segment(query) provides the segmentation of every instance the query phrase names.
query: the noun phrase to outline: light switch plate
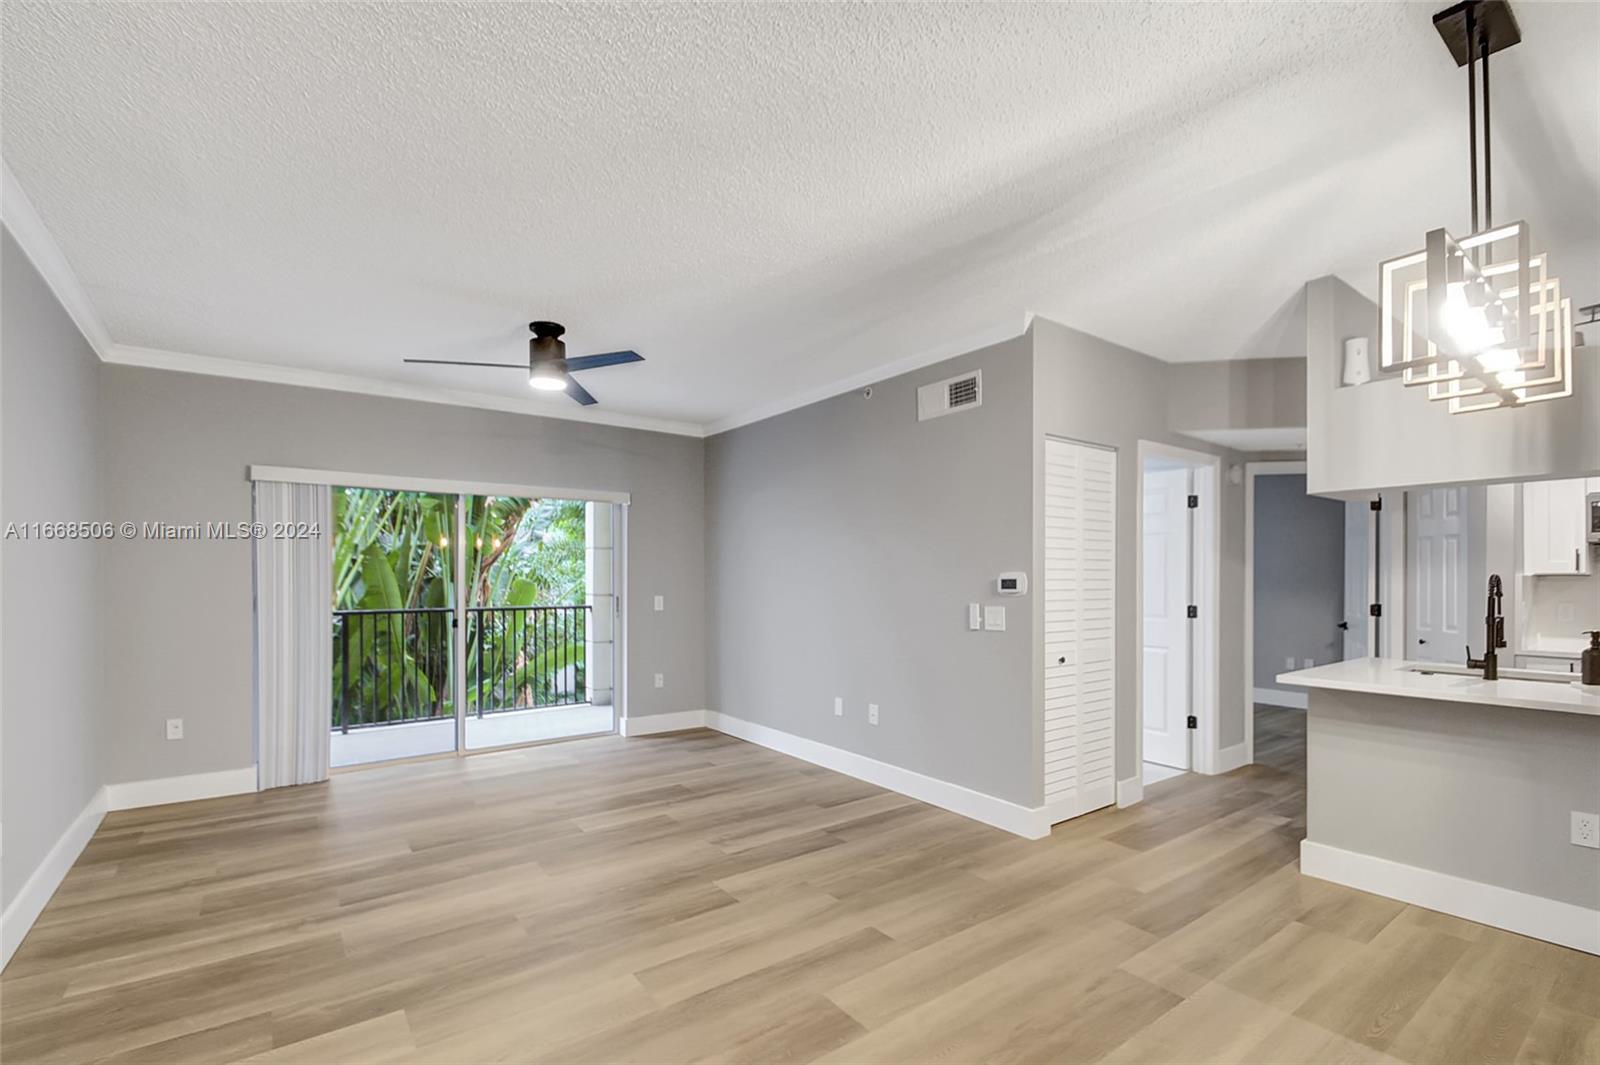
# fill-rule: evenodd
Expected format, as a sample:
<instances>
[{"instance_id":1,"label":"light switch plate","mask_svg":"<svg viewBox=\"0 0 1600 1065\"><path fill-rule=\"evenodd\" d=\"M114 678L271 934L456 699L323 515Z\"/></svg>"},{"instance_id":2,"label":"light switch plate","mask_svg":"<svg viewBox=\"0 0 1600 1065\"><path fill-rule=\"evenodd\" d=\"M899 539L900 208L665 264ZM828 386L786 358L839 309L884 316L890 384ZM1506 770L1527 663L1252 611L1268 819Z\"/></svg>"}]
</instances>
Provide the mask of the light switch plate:
<instances>
[{"instance_id":1,"label":"light switch plate","mask_svg":"<svg viewBox=\"0 0 1600 1065\"><path fill-rule=\"evenodd\" d=\"M989 631L1006 631L1006 607L997 605L991 605L984 608L984 628Z\"/></svg>"},{"instance_id":2,"label":"light switch plate","mask_svg":"<svg viewBox=\"0 0 1600 1065\"><path fill-rule=\"evenodd\" d=\"M976 603L970 603L968 607L968 628L972 631L977 631L981 629L983 624L980 604Z\"/></svg>"},{"instance_id":3,"label":"light switch plate","mask_svg":"<svg viewBox=\"0 0 1600 1065\"><path fill-rule=\"evenodd\" d=\"M868 706L868 720L870 724L876 726L879 722L879 705L871 702Z\"/></svg>"},{"instance_id":4,"label":"light switch plate","mask_svg":"<svg viewBox=\"0 0 1600 1065\"><path fill-rule=\"evenodd\" d=\"M167 740L182 740L184 737L184 724L183 719L179 718L166 719L165 726Z\"/></svg>"},{"instance_id":5,"label":"light switch plate","mask_svg":"<svg viewBox=\"0 0 1600 1065\"><path fill-rule=\"evenodd\" d=\"M664 611L664 596L660 595L656 595L653 602L654 610L658 612Z\"/></svg>"},{"instance_id":6,"label":"light switch plate","mask_svg":"<svg viewBox=\"0 0 1600 1065\"><path fill-rule=\"evenodd\" d=\"M1313 658L1304 658L1302 668L1307 669L1314 668L1315 662Z\"/></svg>"},{"instance_id":7,"label":"light switch plate","mask_svg":"<svg viewBox=\"0 0 1600 1065\"><path fill-rule=\"evenodd\" d=\"M661 673L654 673L654 687L659 689L664 687L664 675Z\"/></svg>"},{"instance_id":8,"label":"light switch plate","mask_svg":"<svg viewBox=\"0 0 1600 1065\"><path fill-rule=\"evenodd\" d=\"M844 701L842 697L835 696L834 701L834 707L833 712L836 717L843 717L843 705Z\"/></svg>"}]
</instances>

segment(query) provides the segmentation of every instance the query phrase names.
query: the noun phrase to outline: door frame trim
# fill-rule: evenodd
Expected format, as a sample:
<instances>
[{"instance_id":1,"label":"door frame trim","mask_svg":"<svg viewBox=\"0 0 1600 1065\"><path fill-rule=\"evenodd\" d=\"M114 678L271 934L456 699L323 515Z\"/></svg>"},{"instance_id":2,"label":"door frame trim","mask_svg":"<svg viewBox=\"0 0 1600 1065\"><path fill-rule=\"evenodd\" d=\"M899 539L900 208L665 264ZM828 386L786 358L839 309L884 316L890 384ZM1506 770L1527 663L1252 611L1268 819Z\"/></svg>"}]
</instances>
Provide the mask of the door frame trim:
<instances>
[{"instance_id":1,"label":"door frame trim","mask_svg":"<svg viewBox=\"0 0 1600 1065\"><path fill-rule=\"evenodd\" d=\"M1146 459L1163 458L1180 463L1195 472L1193 492L1201 497L1200 512L1193 524L1191 574L1200 620L1192 647L1190 707L1198 723L1191 753L1192 772L1211 775L1239 767L1234 758L1223 758L1220 743L1220 605L1219 582L1221 539L1222 479L1221 455L1140 439L1137 448L1136 490L1133 495L1135 538L1134 616L1136 659L1133 706L1138 726L1134 729L1135 775L1143 774L1143 652L1144 642L1143 595L1143 502Z\"/></svg>"}]
</instances>

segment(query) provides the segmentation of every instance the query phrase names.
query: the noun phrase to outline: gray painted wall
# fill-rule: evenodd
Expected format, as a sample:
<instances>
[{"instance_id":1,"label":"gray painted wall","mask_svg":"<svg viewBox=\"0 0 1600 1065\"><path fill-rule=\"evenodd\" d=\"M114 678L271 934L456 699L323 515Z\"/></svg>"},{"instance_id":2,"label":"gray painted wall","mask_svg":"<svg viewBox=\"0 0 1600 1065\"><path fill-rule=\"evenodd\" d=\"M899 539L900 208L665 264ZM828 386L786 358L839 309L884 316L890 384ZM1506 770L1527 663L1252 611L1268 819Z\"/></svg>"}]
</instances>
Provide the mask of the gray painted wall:
<instances>
[{"instance_id":1,"label":"gray painted wall","mask_svg":"<svg viewBox=\"0 0 1600 1065\"><path fill-rule=\"evenodd\" d=\"M101 367L101 513L123 521L248 521L251 502L247 466L263 464L450 479L631 491L628 571L634 604L664 594L666 612L631 609L628 646L630 714L641 715L705 707L703 442L697 439L519 415L112 365ZM251 595L250 549L245 542L118 542L109 547L100 595L105 625L107 783L241 768L253 763ZM167 716L186 719L185 740L166 742L162 723ZM658 691L647 682L653 672L664 672L667 685Z\"/></svg>"},{"instance_id":2,"label":"gray painted wall","mask_svg":"<svg viewBox=\"0 0 1600 1065\"><path fill-rule=\"evenodd\" d=\"M1031 342L1024 336L874 385L870 400L854 391L710 438L706 445L707 543L711 707L723 713L849 750L1031 807L1038 802L1032 768L1032 598L996 599L993 578L1004 569L1031 569L1032 470L1028 462L1032 396ZM984 372L981 408L918 423L915 387L974 368ZM966 608L973 601L1008 605L1007 632L967 631ZM880 704L881 724L865 721L868 701ZM845 697L846 714L833 716L833 697Z\"/></svg>"},{"instance_id":3,"label":"gray painted wall","mask_svg":"<svg viewBox=\"0 0 1600 1065\"><path fill-rule=\"evenodd\" d=\"M1344 339L1367 336L1374 369L1378 361L1377 306L1335 277L1324 277L1307 284L1307 422L1309 438L1316 442L1307 455L1309 489L1316 494L1354 493L1375 488L1440 484L1497 482L1600 474L1600 347L1579 348L1574 354L1576 390L1574 396L1518 409L1451 415L1444 403L1429 402L1419 389L1406 387L1394 376L1355 387L1340 387Z\"/></svg>"},{"instance_id":4,"label":"gray painted wall","mask_svg":"<svg viewBox=\"0 0 1600 1065\"><path fill-rule=\"evenodd\" d=\"M100 787L101 732L97 718L101 653L95 620L105 605L99 584L98 548L92 540L6 540L0 545L4 635L0 690L0 805L4 818L4 861L0 873L0 904L8 904ZM101 517L96 460L99 425L96 411L98 359L12 237L8 230L0 236L0 412L1 432L0 526L12 522L92 520Z\"/></svg>"},{"instance_id":5,"label":"gray painted wall","mask_svg":"<svg viewBox=\"0 0 1600 1065\"><path fill-rule=\"evenodd\" d=\"M1570 845L1570 810L1594 810L1600 795L1600 719L1570 714L1318 690L1311 691L1308 736L1308 840L1590 908L1600 907L1600 851Z\"/></svg>"},{"instance_id":6,"label":"gray painted wall","mask_svg":"<svg viewBox=\"0 0 1600 1065\"><path fill-rule=\"evenodd\" d=\"M1113 447L1118 450L1117 669L1117 777L1124 780L1137 774L1136 737L1139 726L1136 582L1140 552L1134 533L1138 506L1138 440L1146 439L1222 456L1223 471L1242 456L1177 434L1168 427L1170 366L1148 356L1041 318L1033 320L1035 386L1033 464L1042 480L1043 436L1055 435ZM1247 702L1243 680L1244 491L1222 477L1221 492L1219 739L1223 748L1244 741ZM1033 573L1042 573L1042 543L1035 544ZM1042 686L1035 691L1035 715L1042 722ZM1035 512L1034 529L1042 531L1042 513Z\"/></svg>"},{"instance_id":7,"label":"gray painted wall","mask_svg":"<svg viewBox=\"0 0 1600 1065\"><path fill-rule=\"evenodd\" d=\"M1197 430L1304 427L1306 423L1306 359L1302 356L1235 361L1185 363L1168 365L1169 405L1168 424L1178 431ZM1303 347L1303 330L1295 348Z\"/></svg>"},{"instance_id":8,"label":"gray painted wall","mask_svg":"<svg viewBox=\"0 0 1600 1065\"><path fill-rule=\"evenodd\" d=\"M1344 617L1345 557L1345 505L1340 501L1307 495L1305 474L1279 474L1255 478L1254 687L1277 688L1274 677L1285 670L1285 657L1292 657L1298 670L1306 657L1320 664L1343 660L1343 633L1337 626Z\"/></svg>"}]
</instances>

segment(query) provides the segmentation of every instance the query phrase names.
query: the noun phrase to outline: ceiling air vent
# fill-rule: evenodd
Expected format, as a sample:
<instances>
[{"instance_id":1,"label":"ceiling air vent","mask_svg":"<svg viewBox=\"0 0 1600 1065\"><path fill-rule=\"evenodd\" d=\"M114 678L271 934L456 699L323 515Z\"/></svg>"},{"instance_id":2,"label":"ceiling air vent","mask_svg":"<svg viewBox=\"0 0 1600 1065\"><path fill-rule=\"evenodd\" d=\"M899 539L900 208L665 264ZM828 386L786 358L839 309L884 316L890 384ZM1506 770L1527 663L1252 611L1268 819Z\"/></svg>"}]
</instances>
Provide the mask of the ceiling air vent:
<instances>
[{"instance_id":1,"label":"ceiling air vent","mask_svg":"<svg viewBox=\"0 0 1600 1065\"><path fill-rule=\"evenodd\" d=\"M917 392L918 404L918 420L921 421L980 406L982 401L981 370L920 387Z\"/></svg>"}]
</instances>

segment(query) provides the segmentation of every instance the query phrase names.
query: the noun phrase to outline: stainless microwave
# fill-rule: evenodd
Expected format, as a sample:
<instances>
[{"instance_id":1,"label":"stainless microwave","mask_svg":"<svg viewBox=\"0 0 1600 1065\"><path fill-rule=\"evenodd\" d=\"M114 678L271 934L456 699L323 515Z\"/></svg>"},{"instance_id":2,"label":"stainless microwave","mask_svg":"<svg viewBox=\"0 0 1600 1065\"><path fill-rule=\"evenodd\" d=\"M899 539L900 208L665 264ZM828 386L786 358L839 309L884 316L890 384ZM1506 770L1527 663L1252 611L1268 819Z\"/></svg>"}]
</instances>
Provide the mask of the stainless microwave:
<instances>
[{"instance_id":1,"label":"stainless microwave","mask_svg":"<svg viewBox=\"0 0 1600 1065\"><path fill-rule=\"evenodd\" d=\"M1589 492L1586 498L1586 516L1587 542L1591 544L1600 544L1600 492Z\"/></svg>"}]
</instances>

